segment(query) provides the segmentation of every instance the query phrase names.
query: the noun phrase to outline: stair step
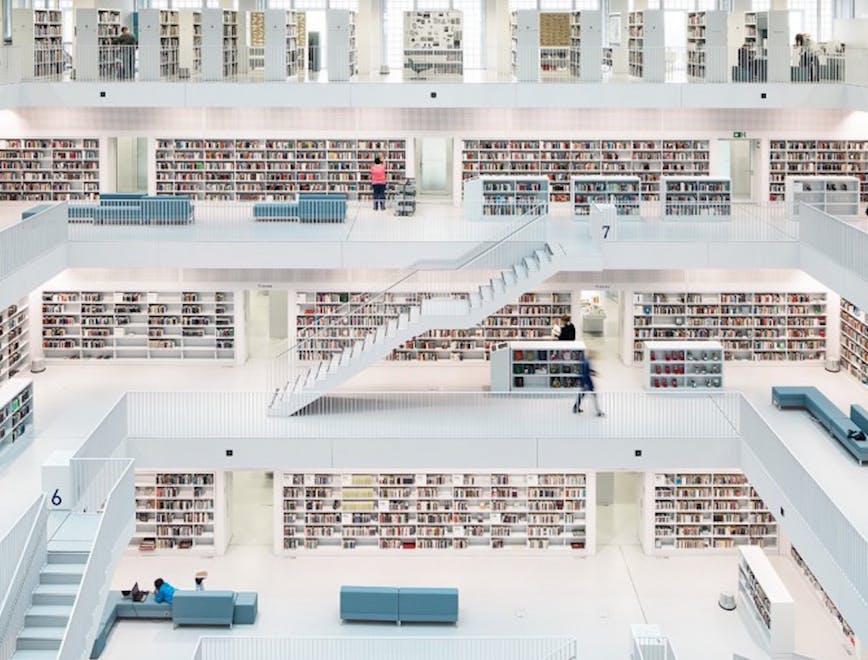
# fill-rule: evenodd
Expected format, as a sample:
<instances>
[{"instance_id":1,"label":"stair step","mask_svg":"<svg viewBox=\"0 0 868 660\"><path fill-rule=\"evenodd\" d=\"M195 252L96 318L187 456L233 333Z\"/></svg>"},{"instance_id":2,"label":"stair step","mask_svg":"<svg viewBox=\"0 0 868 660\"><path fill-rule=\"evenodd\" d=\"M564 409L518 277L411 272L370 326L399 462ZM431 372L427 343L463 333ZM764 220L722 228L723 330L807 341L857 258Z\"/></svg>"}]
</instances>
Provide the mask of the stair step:
<instances>
[{"instance_id":1,"label":"stair step","mask_svg":"<svg viewBox=\"0 0 868 660\"><path fill-rule=\"evenodd\" d=\"M37 627L66 626L72 610L72 605L34 605L26 612L25 621L25 627Z\"/></svg>"},{"instance_id":2,"label":"stair step","mask_svg":"<svg viewBox=\"0 0 868 660\"><path fill-rule=\"evenodd\" d=\"M550 262L551 260L549 253L543 250L536 250L535 253L539 264L545 264Z\"/></svg>"},{"instance_id":3,"label":"stair step","mask_svg":"<svg viewBox=\"0 0 868 660\"><path fill-rule=\"evenodd\" d=\"M525 257L523 260L524 264L530 274L530 272L535 272L539 270L539 263L535 261L535 257Z\"/></svg>"},{"instance_id":4,"label":"stair step","mask_svg":"<svg viewBox=\"0 0 868 660\"><path fill-rule=\"evenodd\" d=\"M63 550L61 551L49 550L47 557L48 564L86 564L90 555L90 551L75 551ZM93 542L86 542L91 546Z\"/></svg>"},{"instance_id":5,"label":"stair step","mask_svg":"<svg viewBox=\"0 0 868 660\"><path fill-rule=\"evenodd\" d=\"M40 584L33 590L33 605L73 605L78 591L78 585L62 584Z\"/></svg>"},{"instance_id":6,"label":"stair step","mask_svg":"<svg viewBox=\"0 0 868 660\"><path fill-rule=\"evenodd\" d=\"M388 337L394 337L397 333L398 323L396 319L389 319L387 323L385 330L385 335Z\"/></svg>"},{"instance_id":7,"label":"stair step","mask_svg":"<svg viewBox=\"0 0 868 660\"><path fill-rule=\"evenodd\" d=\"M76 585L80 583L85 566L81 564L47 564L40 570L40 584L71 584Z\"/></svg>"},{"instance_id":8,"label":"stair step","mask_svg":"<svg viewBox=\"0 0 868 660\"><path fill-rule=\"evenodd\" d=\"M56 650L60 648L66 628L65 626L54 626L50 627L26 627L19 632L17 639L16 648L20 650Z\"/></svg>"},{"instance_id":9,"label":"stair step","mask_svg":"<svg viewBox=\"0 0 868 660\"><path fill-rule=\"evenodd\" d=\"M409 312L410 322L418 322L421 316L421 308L415 306L410 308Z\"/></svg>"},{"instance_id":10,"label":"stair step","mask_svg":"<svg viewBox=\"0 0 868 660\"><path fill-rule=\"evenodd\" d=\"M11 660L56 660L58 654L57 654L56 650L16 650L11 657Z\"/></svg>"}]
</instances>

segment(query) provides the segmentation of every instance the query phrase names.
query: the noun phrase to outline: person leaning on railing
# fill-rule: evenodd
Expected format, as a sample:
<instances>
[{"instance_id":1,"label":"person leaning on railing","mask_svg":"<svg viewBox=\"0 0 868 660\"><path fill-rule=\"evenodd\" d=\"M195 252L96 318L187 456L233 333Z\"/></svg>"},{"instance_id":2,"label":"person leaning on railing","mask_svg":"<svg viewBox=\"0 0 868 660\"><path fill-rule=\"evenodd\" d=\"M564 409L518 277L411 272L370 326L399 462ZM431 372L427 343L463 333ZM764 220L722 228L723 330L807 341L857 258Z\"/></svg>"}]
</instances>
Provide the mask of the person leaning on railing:
<instances>
[{"instance_id":1,"label":"person leaning on railing","mask_svg":"<svg viewBox=\"0 0 868 660\"><path fill-rule=\"evenodd\" d=\"M135 63L135 54L137 43L135 36L130 33L128 27L122 27L120 35L115 38L114 45L119 47L120 65L120 77L124 79L129 79L134 77Z\"/></svg>"}]
</instances>

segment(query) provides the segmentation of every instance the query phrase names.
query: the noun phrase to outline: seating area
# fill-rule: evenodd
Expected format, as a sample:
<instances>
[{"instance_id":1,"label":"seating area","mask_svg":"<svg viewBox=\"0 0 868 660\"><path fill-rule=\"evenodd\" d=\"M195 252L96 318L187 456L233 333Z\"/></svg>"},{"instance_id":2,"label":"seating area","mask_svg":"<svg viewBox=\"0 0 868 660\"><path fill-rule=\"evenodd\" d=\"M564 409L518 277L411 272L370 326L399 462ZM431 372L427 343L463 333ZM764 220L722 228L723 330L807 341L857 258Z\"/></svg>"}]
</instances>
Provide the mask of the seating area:
<instances>
[{"instance_id":1,"label":"seating area","mask_svg":"<svg viewBox=\"0 0 868 660\"><path fill-rule=\"evenodd\" d=\"M342 621L383 621L397 623L443 623L458 624L458 590L453 588L411 588L352 586L342 586L340 593L340 617Z\"/></svg>"},{"instance_id":2,"label":"seating area","mask_svg":"<svg viewBox=\"0 0 868 660\"><path fill-rule=\"evenodd\" d=\"M98 204L78 205L68 207L68 217L70 222L90 222L94 224L156 225L172 225L193 223L194 217L194 208L190 198L183 196L151 196L143 194L123 194L101 194Z\"/></svg>"},{"instance_id":3,"label":"seating area","mask_svg":"<svg viewBox=\"0 0 868 660\"><path fill-rule=\"evenodd\" d=\"M299 193L296 200L280 202L263 202L254 204L253 213L255 221L272 222L295 221L305 223L339 223L345 221L347 212L347 195L340 193Z\"/></svg>"},{"instance_id":4,"label":"seating area","mask_svg":"<svg viewBox=\"0 0 868 660\"><path fill-rule=\"evenodd\" d=\"M849 417L836 406L815 387L805 387L785 386L772 388L772 402L779 409L803 409L810 413L862 466L868 463L868 441L865 436L868 431L868 412L861 405L851 405Z\"/></svg>"},{"instance_id":5,"label":"seating area","mask_svg":"<svg viewBox=\"0 0 868 660\"><path fill-rule=\"evenodd\" d=\"M187 591L177 590L172 604L155 602L153 592L142 602L137 602L125 597L118 591L110 592L102 615L91 653L90 658L95 659L100 657L106 647L110 633L118 620L171 620L174 625L213 625L218 626L249 625L254 624L258 613L258 594L254 592L212 591Z\"/></svg>"}]
</instances>

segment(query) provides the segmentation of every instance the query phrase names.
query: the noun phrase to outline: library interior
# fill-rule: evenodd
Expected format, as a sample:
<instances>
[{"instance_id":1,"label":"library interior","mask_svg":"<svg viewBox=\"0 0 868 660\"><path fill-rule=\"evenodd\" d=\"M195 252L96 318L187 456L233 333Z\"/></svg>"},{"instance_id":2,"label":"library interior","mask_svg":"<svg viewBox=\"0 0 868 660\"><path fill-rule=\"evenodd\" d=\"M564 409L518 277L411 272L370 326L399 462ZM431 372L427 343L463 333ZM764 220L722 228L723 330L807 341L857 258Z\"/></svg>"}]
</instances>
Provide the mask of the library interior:
<instances>
[{"instance_id":1,"label":"library interior","mask_svg":"<svg viewBox=\"0 0 868 660\"><path fill-rule=\"evenodd\" d=\"M0 0L0 490L0 660L340 660L868 660L868 236L868 0Z\"/></svg>"}]
</instances>

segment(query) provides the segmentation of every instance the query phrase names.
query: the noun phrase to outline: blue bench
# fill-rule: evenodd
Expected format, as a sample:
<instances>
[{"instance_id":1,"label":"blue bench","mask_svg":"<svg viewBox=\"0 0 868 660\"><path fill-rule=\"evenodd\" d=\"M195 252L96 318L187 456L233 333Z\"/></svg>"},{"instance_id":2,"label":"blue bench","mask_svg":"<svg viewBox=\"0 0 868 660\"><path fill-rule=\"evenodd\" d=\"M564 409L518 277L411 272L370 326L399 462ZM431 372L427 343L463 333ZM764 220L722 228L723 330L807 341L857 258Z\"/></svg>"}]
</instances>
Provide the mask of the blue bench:
<instances>
[{"instance_id":1,"label":"blue bench","mask_svg":"<svg viewBox=\"0 0 868 660\"><path fill-rule=\"evenodd\" d=\"M194 209L190 197L180 196L151 196L140 194L110 194L101 196L99 204L76 206L69 206L68 217L73 222L91 221L95 224L140 224L144 225L163 224L187 224L194 220Z\"/></svg>"},{"instance_id":2,"label":"blue bench","mask_svg":"<svg viewBox=\"0 0 868 660\"><path fill-rule=\"evenodd\" d=\"M100 657L106 646L111 632L117 620L170 620L176 625L215 625L254 624L258 612L258 595L254 592L212 591L187 591L177 590L172 604L156 603L153 594L149 594L145 601L138 603L123 597L119 591L110 592L101 618L90 656L92 660Z\"/></svg>"},{"instance_id":3,"label":"blue bench","mask_svg":"<svg viewBox=\"0 0 868 660\"><path fill-rule=\"evenodd\" d=\"M296 201L272 202L262 202L254 204L253 215L255 221L296 221L310 223L327 223L344 222L347 214L347 196L342 193L300 193Z\"/></svg>"},{"instance_id":4,"label":"blue bench","mask_svg":"<svg viewBox=\"0 0 868 660\"><path fill-rule=\"evenodd\" d=\"M856 405L851 406L850 417L846 415L815 387L801 387L784 386L772 388L772 402L778 409L805 409L862 465L868 463L868 440L865 435L868 431L868 415L863 407Z\"/></svg>"},{"instance_id":5,"label":"blue bench","mask_svg":"<svg viewBox=\"0 0 868 660\"><path fill-rule=\"evenodd\" d=\"M385 621L397 623L412 622L441 623L458 623L458 590L453 588L410 588L342 586L340 592L340 617L342 621Z\"/></svg>"}]
</instances>

